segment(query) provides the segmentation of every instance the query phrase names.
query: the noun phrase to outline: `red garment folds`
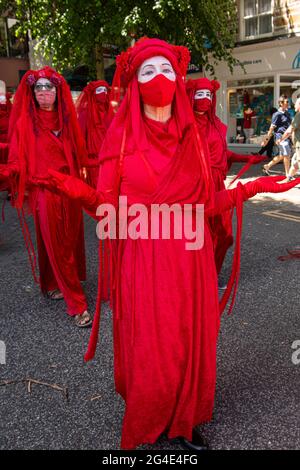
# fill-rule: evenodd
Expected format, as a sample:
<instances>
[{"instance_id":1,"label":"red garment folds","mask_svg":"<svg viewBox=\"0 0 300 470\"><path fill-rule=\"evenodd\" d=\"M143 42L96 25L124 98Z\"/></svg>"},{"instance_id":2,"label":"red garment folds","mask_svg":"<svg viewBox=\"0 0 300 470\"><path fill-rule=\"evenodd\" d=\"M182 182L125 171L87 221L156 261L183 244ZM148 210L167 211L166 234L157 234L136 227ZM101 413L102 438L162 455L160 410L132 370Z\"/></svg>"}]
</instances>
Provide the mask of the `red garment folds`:
<instances>
[{"instance_id":1,"label":"red garment folds","mask_svg":"<svg viewBox=\"0 0 300 470\"><path fill-rule=\"evenodd\" d=\"M8 143L7 145L8 137L9 117L11 112L12 106L10 99L10 95L8 92L6 95L6 104L0 104L0 164L6 164L8 160ZM8 190L8 186L6 182L0 182L0 191Z\"/></svg>"},{"instance_id":2,"label":"red garment folds","mask_svg":"<svg viewBox=\"0 0 300 470\"><path fill-rule=\"evenodd\" d=\"M208 226L205 222L205 242L202 250L188 251L185 247L186 239L154 240L119 240L115 249L117 259L113 273L115 285L112 302L114 313L114 352L116 389L126 401L121 447L128 449L134 448L143 443L154 443L162 432L167 432L169 437L184 436L191 440L193 426L211 420L213 410L216 374L216 345L220 319L216 273L213 258L213 247ZM151 204L196 203L201 200L201 175L199 161L193 157L196 153L193 127L187 127L180 140L176 132L176 121L174 117L165 125L143 117L143 122L149 142L149 146L142 159L138 150L125 146L121 177L120 194L128 196L128 204L136 203ZM103 161L100 167L98 187L104 197L114 194L115 180L119 161L110 159ZM171 146L157 145L158 136L160 141Z\"/></svg>"},{"instance_id":3,"label":"red garment folds","mask_svg":"<svg viewBox=\"0 0 300 470\"><path fill-rule=\"evenodd\" d=\"M87 168L88 178L87 182L96 189L99 169L98 155L110 121L108 116L109 102L109 86L107 82L103 80L90 82L84 89L77 100L76 106L79 123L86 143L88 154L88 158L85 164ZM107 87L107 93L96 94L96 89L99 87Z\"/></svg>"}]
</instances>

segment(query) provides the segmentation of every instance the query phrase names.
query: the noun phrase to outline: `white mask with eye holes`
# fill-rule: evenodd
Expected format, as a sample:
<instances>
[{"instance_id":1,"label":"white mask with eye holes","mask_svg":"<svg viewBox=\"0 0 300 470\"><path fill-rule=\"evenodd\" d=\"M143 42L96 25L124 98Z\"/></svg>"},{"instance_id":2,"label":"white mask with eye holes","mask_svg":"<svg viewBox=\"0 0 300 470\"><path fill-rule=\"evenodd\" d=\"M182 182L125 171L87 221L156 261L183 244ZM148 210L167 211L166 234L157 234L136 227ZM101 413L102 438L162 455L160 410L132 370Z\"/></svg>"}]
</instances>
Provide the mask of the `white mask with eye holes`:
<instances>
[{"instance_id":1,"label":"white mask with eye holes","mask_svg":"<svg viewBox=\"0 0 300 470\"><path fill-rule=\"evenodd\" d=\"M167 78L172 81L176 81L176 75L174 70L169 60L162 56L154 56L144 61L139 68L137 73L138 83L147 83L158 75L161 74Z\"/></svg>"},{"instance_id":2,"label":"white mask with eye holes","mask_svg":"<svg viewBox=\"0 0 300 470\"><path fill-rule=\"evenodd\" d=\"M205 98L210 100L211 102L212 100L212 95L210 90L206 89L196 90L194 97L194 100L205 99Z\"/></svg>"}]
</instances>

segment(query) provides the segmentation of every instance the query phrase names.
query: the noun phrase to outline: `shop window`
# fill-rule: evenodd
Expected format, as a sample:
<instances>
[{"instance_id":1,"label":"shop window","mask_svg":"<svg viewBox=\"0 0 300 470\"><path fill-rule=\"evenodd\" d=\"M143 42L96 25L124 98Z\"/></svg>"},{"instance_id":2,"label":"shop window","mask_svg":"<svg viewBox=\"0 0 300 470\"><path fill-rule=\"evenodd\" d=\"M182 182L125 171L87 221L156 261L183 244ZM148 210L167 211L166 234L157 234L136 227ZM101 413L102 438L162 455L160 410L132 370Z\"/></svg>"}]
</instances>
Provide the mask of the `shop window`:
<instances>
[{"instance_id":1,"label":"shop window","mask_svg":"<svg viewBox=\"0 0 300 470\"><path fill-rule=\"evenodd\" d=\"M242 7L244 39L253 39L258 37L272 34L273 30L273 9L272 0L244 0Z\"/></svg>"},{"instance_id":2,"label":"shop window","mask_svg":"<svg viewBox=\"0 0 300 470\"><path fill-rule=\"evenodd\" d=\"M230 143L249 144L259 145L267 133L270 125L274 102L274 80L272 76L268 78L234 81L228 82L228 89L227 93L228 105L228 139Z\"/></svg>"}]
</instances>

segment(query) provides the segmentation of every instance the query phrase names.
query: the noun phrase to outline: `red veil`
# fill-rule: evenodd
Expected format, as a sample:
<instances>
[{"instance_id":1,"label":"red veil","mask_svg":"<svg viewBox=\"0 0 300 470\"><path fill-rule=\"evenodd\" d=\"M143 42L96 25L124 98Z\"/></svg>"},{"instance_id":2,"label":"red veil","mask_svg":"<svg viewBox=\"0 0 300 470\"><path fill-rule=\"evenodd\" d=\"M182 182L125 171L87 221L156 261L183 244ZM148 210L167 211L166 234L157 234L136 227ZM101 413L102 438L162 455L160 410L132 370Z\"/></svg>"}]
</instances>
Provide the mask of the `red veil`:
<instances>
[{"instance_id":1,"label":"red veil","mask_svg":"<svg viewBox=\"0 0 300 470\"><path fill-rule=\"evenodd\" d=\"M78 98L76 103L76 107L79 123L85 139L86 141L88 153L89 157L98 158L99 151L107 130L109 122L108 118L109 102L109 86L107 82L103 80L97 80L89 83L84 89ZM99 86L103 86L107 88L106 100L102 103L97 103L95 91Z\"/></svg>"},{"instance_id":2,"label":"red veil","mask_svg":"<svg viewBox=\"0 0 300 470\"><path fill-rule=\"evenodd\" d=\"M33 89L34 85L39 78L47 78L56 86L57 92L57 105L59 121L59 126L65 154L70 170L71 175L79 176L80 169L86 158L86 153L85 144L82 136L80 130L76 115L75 109L69 87L64 78L53 69L47 66L38 71L30 70L24 75L15 95L13 108L11 114L9 125L9 133L8 137L10 141L17 125L19 133L18 146L19 173L16 190L17 194L15 202L16 207L22 207L24 199L25 186L34 170L35 154L35 139L38 132L38 123L37 109Z\"/></svg>"}]
</instances>

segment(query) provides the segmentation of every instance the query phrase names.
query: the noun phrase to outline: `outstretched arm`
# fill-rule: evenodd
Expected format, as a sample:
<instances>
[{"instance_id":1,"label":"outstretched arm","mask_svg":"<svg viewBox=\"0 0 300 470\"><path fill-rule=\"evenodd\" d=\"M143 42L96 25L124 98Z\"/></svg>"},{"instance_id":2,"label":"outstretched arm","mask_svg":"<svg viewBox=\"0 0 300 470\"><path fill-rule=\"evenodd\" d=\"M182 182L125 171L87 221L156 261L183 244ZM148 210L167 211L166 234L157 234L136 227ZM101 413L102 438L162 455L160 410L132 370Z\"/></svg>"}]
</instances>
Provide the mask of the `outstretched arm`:
<instances>
[{"instance_id":1,"label":"outstretched arm","mask_svg":"<svg viewBox=\"0 0 300 470\"><path fill-rule=\"evenodd\" d=\"M275 193L285 192L300 183L300 178L290 182L278 184L286 178L279 175L279 177L264 177L258 178L245 184L239 183L236 188L220 191L215 193L215 201L214 208L208 212L208 216L220 214L227 210L229 210L236 206L238 194L241 194L244 202L259 193L264 193L268 192Z\"/></svg>"}]
</instances>

